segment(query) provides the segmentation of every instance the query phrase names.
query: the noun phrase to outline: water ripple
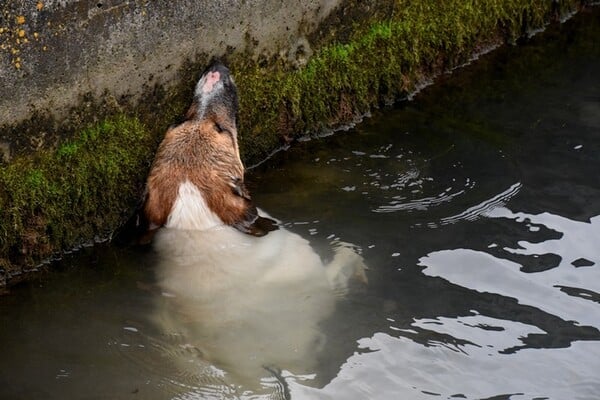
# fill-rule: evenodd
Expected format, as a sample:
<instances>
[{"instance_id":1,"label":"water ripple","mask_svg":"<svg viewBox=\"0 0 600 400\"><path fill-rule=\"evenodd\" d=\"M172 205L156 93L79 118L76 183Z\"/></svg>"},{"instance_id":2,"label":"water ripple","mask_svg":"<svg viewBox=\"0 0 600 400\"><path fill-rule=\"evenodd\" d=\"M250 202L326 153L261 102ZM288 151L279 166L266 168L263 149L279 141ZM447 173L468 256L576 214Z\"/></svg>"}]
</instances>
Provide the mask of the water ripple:
<instances>
[{"instance_id":1,"label":"water ripple","mask_svg":"<svg viewBox=\"0 0 600 400\"><path fill-rule=\"evenodd\" d=\"M491 198L484 201L456 215L450 217L442 218L440 222L443 225L454 223L464 220L472 221L483 215L488 215L493 210L504 205L519 192L522 187L521 183L518 182L509 187L508 189Z\"/></svg>"},{"instance_id":2,"label":"water ripple","mask_svg":"<svg viewBox=\"0 0 600 400\"><path fill-rule=\"evenodd\" d=\"M453 193L451 192L449 187L447 190L435 196L427 197L406 202L401 202L402 197L397 197L397 201L391 201L389 205L380 206L372 211L376 213L386 213L411 210L426 210L434 206L444 203L452 201L452 199L465 193L464 189Z\"/></svg>"}]
</instances>

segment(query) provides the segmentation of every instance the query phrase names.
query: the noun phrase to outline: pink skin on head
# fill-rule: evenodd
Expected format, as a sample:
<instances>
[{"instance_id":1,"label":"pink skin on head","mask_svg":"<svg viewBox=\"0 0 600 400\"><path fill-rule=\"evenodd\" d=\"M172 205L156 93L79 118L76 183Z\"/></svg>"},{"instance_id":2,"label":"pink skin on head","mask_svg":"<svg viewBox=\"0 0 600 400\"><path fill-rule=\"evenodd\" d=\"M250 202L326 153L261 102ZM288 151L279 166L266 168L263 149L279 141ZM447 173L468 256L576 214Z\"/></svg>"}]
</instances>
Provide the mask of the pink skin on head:
<instances>
[{"instance_id":1,"label":"pink skin on head","mask_svg":"<svg viewBox=\"0 0 600 400\"><path fill-rule=\"evenodd\" d=\"M206 76L205 78L205 82L202 88L203 93L207 93L213 90L214 85L219 81L220 77L220 73L217 71L213 72L209 72Z\"/></svg>"}]
</instances>

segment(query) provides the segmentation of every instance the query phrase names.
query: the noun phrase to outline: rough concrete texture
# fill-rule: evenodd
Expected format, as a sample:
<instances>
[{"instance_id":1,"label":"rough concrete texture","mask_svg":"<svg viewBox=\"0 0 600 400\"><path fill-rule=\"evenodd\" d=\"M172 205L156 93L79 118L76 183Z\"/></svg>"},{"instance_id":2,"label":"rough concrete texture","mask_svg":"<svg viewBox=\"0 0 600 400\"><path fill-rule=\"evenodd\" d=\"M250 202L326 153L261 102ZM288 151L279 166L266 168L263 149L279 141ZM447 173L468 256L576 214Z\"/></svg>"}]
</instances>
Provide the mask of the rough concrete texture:
<instances>
[{"instance_id":1,"label":"rough concrete texture","mask_svg":"<svg viewBox=\"0 0 600 400\"><path fill-rule=\"evenodd\" d=\"M46 135L42 125L36 135L19 135L11 128L35 115L56 119L64 117L68 110L90 99L119 102L124 99L136 101L147 88L157 85L169 86L176 81L176 74L184 62L195 59L200 55L211 57L233 52L245 52L251 57L295 57L299 47L304 55L310 51L306 38L338 4L339 0L286 1L282 0L180 0L164 1L136 0L6 0L0 4L0 159L8 160L13 152L55 145L56 138Z\"/></svg>"}]
</instances>

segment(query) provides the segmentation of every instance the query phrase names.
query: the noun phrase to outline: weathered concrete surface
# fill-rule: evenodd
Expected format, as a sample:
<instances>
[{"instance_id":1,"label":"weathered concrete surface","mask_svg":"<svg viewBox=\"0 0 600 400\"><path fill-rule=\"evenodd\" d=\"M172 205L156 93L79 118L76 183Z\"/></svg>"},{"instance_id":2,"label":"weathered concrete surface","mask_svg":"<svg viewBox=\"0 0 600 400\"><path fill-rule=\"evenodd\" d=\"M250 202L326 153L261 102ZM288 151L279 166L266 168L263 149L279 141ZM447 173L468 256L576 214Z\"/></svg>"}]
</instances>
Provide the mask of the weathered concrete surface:
<instances>
[{"instance_id":1,"label":"weathered concrete surface","mask_svg":"<svg viewBox=\"0 0 600 400\"><path fill-rule=\"evenodd\" d=\"M12 153L54 145L57 139L51 127L37 126L37 132L10 129L34 115L43 116L45 121L64 118L71 108L99 98L109 102L135 101L150 87L157 85L171 86L177 79L176 75L184 62L202 57L220 56L228 52L244 52L254 58L278 56L295 58L300 47L302 55L310 52L306 38L341 1L336 0L287 1L279 0L253 0L249 1L227 0L183 0L161 1L139 0L4 0L0 6L0 158L9 158Z\"/></svg>"}]
</instances>

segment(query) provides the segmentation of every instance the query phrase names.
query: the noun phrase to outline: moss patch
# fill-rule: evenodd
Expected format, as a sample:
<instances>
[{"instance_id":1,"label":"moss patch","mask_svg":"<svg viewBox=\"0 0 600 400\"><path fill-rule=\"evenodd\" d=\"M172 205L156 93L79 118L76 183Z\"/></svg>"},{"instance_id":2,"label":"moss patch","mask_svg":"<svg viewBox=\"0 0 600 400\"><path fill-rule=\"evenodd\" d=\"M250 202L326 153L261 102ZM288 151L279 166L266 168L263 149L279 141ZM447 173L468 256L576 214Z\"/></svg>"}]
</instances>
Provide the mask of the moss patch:
<instances>
[{"instance_id":1,"label":"moss patch","mask_svg":"<svg viewBox=\"0 0 600 400\"><path fill-rule=\"evenodd\" d=\"M41 151L33 158L19 157L0 171L0 264L10 275L16 265L30 267L58 251L68 249L108 234L127 216L141 190L140 178L147 173L155 141L138 119L124 116L117 116L82 131L78 137L64 144L54 151Z\"/></svg>"},{"instance_id":2,"label":"moss patch","mask_svg":"<svg viewBox=\"0 0 600 400\"><path fill-rule=\"evenodd\" d=\"M520 37L567 12L572 12L581 6L579 2L564 0L559 1L491 0L476 1L472 0L425 1L397 0L387 5L389 13L384 20L377 12L372 19L355 23L351 32L343 34L344 42L332 40L317 51L303 68L293 68L280 60L271 62L268 68L234 59L231 64L241 95L240 131L242 135L241 146L247 160L255 160L265 156L278 144L299 135L313 133L348 122L373 108L407 95L424 79L466 62L473 54L492 44L515 41Z\"/></svg>"},{"instance_id":3,"label":"moss patch","mask_svg":"<svg viewBox=\"0 0 600 400\"><path fill-rule=\"evenodd\" d=\"M492 44L511 42L566 12L573 12L582 3L569 0L467 0L425 1L403 0L382 1L386 12L360 13L363 19L354 21L351 29L336 27L335 23L326 24L327 31L311 42L319 44L305 64L291 63L283 57L257 61L248 55L229 52L223 56L235 76L240 95L240 145L246 164L259 161L277 147L301 135L310 134L347 123L374 108L407 95L423 80L466 61L475 53ZM157 142L169 122L176 122L175 115L181 115L187 106L198 74L209 60L204 54L180 70L180 85L169 91L159 86L150 89L142 104L136 106L135 117L120 115L105 118L77 134L54 150L41 150L34 156L18 156L7 165L0 165L0 285L13 275L56 253L109 234L127 217L139 197ZM363 10L364 2L347 1L332 19L344 20L347 10ZM118 109L128 109L120 104Z\"/></svg>"}]
</instances>

